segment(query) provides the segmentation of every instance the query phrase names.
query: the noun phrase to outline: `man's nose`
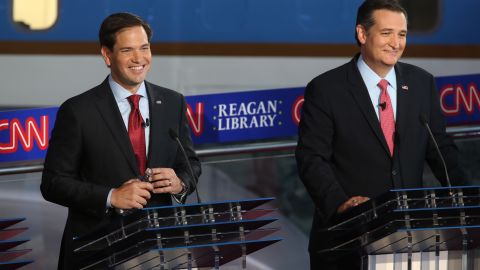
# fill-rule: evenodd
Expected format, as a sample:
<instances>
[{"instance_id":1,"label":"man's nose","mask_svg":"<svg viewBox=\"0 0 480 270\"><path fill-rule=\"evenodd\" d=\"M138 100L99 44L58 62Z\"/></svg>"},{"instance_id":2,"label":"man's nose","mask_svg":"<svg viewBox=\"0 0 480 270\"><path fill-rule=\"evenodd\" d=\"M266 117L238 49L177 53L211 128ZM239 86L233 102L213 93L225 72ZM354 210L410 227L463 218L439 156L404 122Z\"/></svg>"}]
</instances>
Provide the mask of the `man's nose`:
<instances>
[{"instance_id":1,"label":"man's nose","mask_svg":"<svg viewBox=\"0 0 480 270\"><path fill-rule=\"evenodd\" d=\"M138 62L141 57L140 56L140 52L137 50L133 50L132 57L132 61L134 62Z\"/></svg>"},{"instance_id":2,"label":"man's nose","mask_svg":"<svg viewBox=\"0 0 480 270\"><path fill-rule=\"evenodd\" d=\"M389 45L393 48L398 49L400 45L400 38L396 35L392 35L391 40L390 38Z\"/></svg>"}]
</instances>

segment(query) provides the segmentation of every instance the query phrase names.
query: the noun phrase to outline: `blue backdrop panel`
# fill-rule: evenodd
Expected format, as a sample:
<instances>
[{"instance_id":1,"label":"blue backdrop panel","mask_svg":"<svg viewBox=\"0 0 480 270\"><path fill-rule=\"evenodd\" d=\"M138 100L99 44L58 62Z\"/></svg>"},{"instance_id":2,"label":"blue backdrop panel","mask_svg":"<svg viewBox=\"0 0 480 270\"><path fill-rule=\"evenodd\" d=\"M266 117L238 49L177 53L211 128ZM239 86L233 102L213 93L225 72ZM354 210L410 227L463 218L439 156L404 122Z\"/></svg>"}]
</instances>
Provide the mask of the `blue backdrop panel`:
<instances>
[{"instance_id":1,"label":"blue backdrop panel","mask_svg":"<svg viewBox=\"0 0 480 270\"><path fill-rule=\"evenodd\" d=\"M186 97L188 105L187 118L191 128L193 141L197 145L217 143L232 143L256 140L272 140L293 137L297 135L303 101L304 87L250 91L192 96ZM58 107L0 112L0 162L40 159L44 158ZM436 78L442 109L445 115L448 126L469 125L478 125L480 121L480 94L478 86L480 82L480 74L442 77Z\"/></svg>"}]
</instances>

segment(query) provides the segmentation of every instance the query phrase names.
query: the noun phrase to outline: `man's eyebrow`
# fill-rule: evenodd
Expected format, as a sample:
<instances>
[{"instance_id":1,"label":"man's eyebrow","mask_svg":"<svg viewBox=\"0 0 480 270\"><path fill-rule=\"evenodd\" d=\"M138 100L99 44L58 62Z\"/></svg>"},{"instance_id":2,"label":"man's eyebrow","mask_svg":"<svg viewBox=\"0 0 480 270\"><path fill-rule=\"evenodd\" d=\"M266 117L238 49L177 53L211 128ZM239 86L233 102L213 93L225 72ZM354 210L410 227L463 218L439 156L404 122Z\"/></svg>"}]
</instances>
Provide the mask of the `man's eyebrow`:
<instances>
[{"instance_id":1,"label":"man's eyebrow","mask_svg":"<svg viewBox=\"0 0 480 270\"><path fill-rule=\"evenodd\" d=\"M394 29L392 28L384 28L380 29L380 31L394 31ZM407 33L407 30L403 29L398 32L404 33Z\"/></svg>"}]
</instances>

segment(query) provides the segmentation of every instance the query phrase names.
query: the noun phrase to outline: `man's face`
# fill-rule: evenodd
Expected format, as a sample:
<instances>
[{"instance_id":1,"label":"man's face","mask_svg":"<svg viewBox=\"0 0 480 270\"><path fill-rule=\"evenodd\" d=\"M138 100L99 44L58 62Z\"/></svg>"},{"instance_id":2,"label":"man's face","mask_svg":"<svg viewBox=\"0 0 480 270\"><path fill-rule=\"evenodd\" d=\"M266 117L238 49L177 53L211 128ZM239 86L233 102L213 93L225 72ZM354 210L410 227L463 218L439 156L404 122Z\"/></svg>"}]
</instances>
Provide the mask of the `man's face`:
<instances>
[{"instance_id":1,"label":"man's face","mask_svg":"<svg viewBox=\"0 0 480 270\"><path fill-rule=\"evenodd\" d=\"M102 47L101 51L105 62L111 69L112 79L131 92L135 94L140 85L144 80L150 68L151 60L151 55L150 46L146 32L142 26L135 26L120 30L116 35L116 41L112 52L106 47Z\"/></svg>"},{"instance_id":2,"label":"man's face","mask_svg":"<svg viewBox=\"0 0 480 270\"><path fill-rule=\"evenodd\" d=\"M362 25L358 25L356 29L358 38L361 44L361 52L365 61L380 77L384 77L388 72L397 62L401 57L406 45L407 27L406 19L403 13L386 10L377 10L373 12L374 25L366 32L365 29Z\"/></svg>"}]
</instances>

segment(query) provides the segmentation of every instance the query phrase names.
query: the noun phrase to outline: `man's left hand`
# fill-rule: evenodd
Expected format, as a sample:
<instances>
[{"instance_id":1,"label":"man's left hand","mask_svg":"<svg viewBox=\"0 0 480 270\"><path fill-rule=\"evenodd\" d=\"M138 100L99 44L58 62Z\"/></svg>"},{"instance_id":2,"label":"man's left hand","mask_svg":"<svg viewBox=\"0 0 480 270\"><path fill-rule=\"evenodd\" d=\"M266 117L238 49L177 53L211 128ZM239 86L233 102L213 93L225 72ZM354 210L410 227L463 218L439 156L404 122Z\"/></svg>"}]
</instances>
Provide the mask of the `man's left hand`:
<instances>
[{"instance_id":1,"label":"man's left hand","mask_svg":"<svg viewBox=\"0 0 480 270\"><path fill-rule=\"evenodd\" d=\"M182 180L178 178L174 170L170 168L151 168L149 180L153 185L154 188L153 193L159 194L161 193L178 194L182 192L184 188L182 184Z\"/></svg>"}]
</instances>

